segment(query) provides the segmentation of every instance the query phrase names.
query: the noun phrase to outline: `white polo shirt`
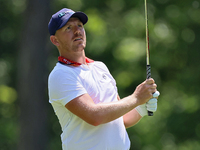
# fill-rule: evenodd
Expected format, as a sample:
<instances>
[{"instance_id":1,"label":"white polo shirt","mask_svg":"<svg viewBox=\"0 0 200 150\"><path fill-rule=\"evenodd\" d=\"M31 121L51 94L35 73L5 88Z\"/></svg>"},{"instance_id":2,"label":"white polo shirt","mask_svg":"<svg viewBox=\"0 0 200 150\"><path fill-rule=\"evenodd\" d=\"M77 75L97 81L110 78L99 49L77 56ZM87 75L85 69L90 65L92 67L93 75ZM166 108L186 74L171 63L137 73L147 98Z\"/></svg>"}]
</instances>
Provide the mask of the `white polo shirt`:
<instances>
[{"instance_id":1,"label":"white polo shirt","mask_svg":"<svg viewBox=\"0 0 200 150\"><path fill-rule=\"evenodd\" d=\"M128 150L130 147L130 141L123 122L123 116L117 119L108 123L97 126L93 126L89 124L69 111L65 106L68 102L79 96L83 94L88 93L93 100L95 104L102 103L117 101L117 96L118 94L115 80L114 79L105 65L101 62L95 62L85 65L75 66L65 65L58 63L56 65L52 71L49 76L48 84L49 92L49 101L52 105L61 125L62 131L61 137L63 150Z\"/></svg>"}]
</instances>

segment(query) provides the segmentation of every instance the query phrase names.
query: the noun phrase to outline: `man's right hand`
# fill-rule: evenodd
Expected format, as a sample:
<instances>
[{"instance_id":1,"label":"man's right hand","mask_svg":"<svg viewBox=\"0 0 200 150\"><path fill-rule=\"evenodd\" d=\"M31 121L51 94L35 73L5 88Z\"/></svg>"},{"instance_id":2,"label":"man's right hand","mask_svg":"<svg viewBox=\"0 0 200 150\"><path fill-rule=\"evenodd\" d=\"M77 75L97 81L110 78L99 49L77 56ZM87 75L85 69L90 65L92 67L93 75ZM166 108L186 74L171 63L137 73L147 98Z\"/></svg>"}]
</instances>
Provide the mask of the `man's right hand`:
<instances>
[{"instance_id":1,"label":"man's right hand","mask_svg":"<svg viewBox=\"0 0 200 150\"><path fill-rule=\"evenodd\" d=\"M144 82L137 86L133 94L137 101L137 104L140 105L147 103L152 97L153 99L153 92L154 94L157 90L156 87L157 89L157 85L155 83L154 79L150 78L151 79L146 79Z\"/></svg>"}]
</instances>

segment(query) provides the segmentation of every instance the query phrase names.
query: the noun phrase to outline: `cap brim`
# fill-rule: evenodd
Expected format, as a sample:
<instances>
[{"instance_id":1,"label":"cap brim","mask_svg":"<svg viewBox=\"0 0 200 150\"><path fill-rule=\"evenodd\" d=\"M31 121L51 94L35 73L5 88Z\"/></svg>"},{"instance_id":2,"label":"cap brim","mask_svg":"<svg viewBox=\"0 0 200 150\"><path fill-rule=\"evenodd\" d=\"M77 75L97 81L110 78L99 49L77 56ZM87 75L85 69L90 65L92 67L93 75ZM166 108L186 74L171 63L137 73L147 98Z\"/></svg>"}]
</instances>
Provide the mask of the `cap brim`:
<instances>
[{"instance_id":1,"label":"cap brim","mask_svg":"<svg viewBox=\"0 0 200 150\"><path fill-rule=\"evenodd\" d=\"M80 19L80 20L83 24L87 23L88 19L87 15L85 13L81 12L76 12L69 18L74 17L76 17Z\"/></svg>"},{"instance_id":2,"label":"cap brim","mask_svg":"<svg viewBox=\"0 0 200 150\"><path fill-rule=\"evenodd\" d=\"M75 12L75 13L71 15L68 19L64 20L61 25L60 25L58 29L62 28L69 20L70 18L75 17L79 18L80 20L83 24L83 25L87 23L88 19L87 15L85 13L81 12ZM64 15L63 18L65 17Z\"/></svg>"}]
</instances>

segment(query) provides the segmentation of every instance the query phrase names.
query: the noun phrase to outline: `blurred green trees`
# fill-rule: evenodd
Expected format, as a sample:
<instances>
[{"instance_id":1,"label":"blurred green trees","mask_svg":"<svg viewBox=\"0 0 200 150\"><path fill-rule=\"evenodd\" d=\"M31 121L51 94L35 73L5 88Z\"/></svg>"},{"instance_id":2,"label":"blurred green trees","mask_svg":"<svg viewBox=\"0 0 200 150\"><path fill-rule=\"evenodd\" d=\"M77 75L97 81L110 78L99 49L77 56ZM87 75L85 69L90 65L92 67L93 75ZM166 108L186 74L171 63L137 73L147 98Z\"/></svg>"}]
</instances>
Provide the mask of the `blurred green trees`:
<instances>
[{"instance_id":1,"label":"blurred green trees","mask_svg":"<svg viewBox=\"0 0 200 150\"><path fill-rule=\"evenodd\" d=\"M171 1L169 0L152 0L148 2L150 46L150 61L152 68L152 76L156 81L159 90L161 94L159 98L158 109L153 117L144 117L136 126L127 129L132 143L131 149L138 150L200 150L200 108L200 70L199 63L200 53L199 49L200 45L200 32L199 28L200 24L200 2L196 0ZM85 27L87 35L87 46L85 50L88 57L97 60L101 60L107 65L117 82L119 93L121 97L127 96L133 92L136 86L146 78L145 37L144 2L137 0L74 0L72 1L58 0L56 1L51 1L51 13L46 17L50 20L50 15L54 13L61 8L66 7L76 10L84 11L88 15L89 20ZM35 11L26 8L30 2L25 0L0 0L0 8L1 12L0 21L0 109L0 150L15 150L18 144L20 132L19 117L22 109L19 104L19 97L21 97L17 91L18 86L17 78L18 58L20 50L21 34L21 29L26 21L22 19L22 14L28 11ZM44 100L48 109L48 124L46 127L48 130L48 141L46 146L48 150L56 150L61 149L60 135L61 131L58 121L48 101L47 93L44 92ZM43 44L48 48L47 69L46 75L49 73L57 61L58 52L54 46L49 42L47 33L47 42ZM42 30L47 30L48 21L46 21L46 28ZM30 57L36 61L36 57ZM39 32L37 36L41 36Z\"/></svg>"}]
</instances>

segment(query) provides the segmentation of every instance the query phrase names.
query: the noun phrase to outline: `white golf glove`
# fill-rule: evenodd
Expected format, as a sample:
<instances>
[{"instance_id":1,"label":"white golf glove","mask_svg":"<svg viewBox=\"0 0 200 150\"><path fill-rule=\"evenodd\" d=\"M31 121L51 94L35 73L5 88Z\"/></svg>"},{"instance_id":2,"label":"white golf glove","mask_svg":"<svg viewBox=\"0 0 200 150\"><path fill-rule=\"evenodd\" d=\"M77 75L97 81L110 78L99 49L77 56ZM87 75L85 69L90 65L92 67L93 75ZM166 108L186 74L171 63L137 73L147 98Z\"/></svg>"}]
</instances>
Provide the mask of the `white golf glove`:
<instances>
[{"instance_id":1,"label":"white golf glove","mask_svg":"<svg viewBox=\"0 0 200 150\"><path fill-rule=\"evenodd\" d=\"M136 109L139 114L143 117L143 116L147 115L147 111L155 112L157 109L157 101L156 96L157 98L160 94L159 91L157 91L153 94L153 98L151 99L146 103L142 105L137 106Z\"/></svg>"}]
</instances>

